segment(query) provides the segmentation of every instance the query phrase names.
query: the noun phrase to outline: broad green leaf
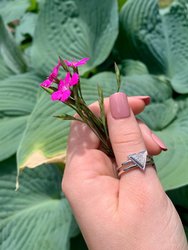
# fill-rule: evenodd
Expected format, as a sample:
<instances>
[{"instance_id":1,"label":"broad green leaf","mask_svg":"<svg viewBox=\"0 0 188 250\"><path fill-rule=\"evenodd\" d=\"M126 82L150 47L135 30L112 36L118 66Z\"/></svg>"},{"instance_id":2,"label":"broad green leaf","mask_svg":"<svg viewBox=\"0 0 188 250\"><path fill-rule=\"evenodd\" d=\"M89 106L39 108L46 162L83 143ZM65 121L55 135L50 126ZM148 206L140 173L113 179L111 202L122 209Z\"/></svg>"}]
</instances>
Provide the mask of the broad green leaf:
<instances>
[{"instance_id":1,"label":"broad green leaf","mask_svg":"<svg viewBox=\"0 0 188 250\"><path fill-rule=\"evenodd\" d=\"M19 20L22 17L29 6L29 0L1 0L0 3L0 15L2 16L6 23L9 23L15 20Z\"/></svg>"},{"instance_id":2,"label":"broad green leaf","mask_svg":"<svg viewBox=\"0 0 188 250\"><path fill-rule=\"evenodd\" d=\"M4 61L2 56L0 54L0 80L4 79L8 77L14 73L7 67L5 62Z\"/></svg>"},{"instance_id":3,"label":"broad green leaf","mask_svg":"<svg viewBox=\"0 0 188 250\"><path fill-rule=\"evenodd\" d=\"M25 73L27 74L14 75L10 77L5 80L0 80L0 142L1 147L0 152L0 161L7 158L11 155L15 153L18 147L20 140L25 129L27 120L36 102L37 98L37 94L39 89L38 83L41 79L31 73Z\"/></svg>"},{"instance_id":4,"label":"broad green leaf","mask_svg":"<svg viewBox=\"0 0 188 250\"><path fill-rule=\"evenodd\" d=\"M0 214L0 244L2 249L26 250L55 250L69 250L69 245L70 237L76 234L77 228L67 201L64 196L61 190L62 171L56 165L44 165L34 169L25 169L20 175L20 186L19 190L15 192L16 166L15 158L11 158L8 160L0 163Z\"/></svg>"},{"instance_id":5,"label":"broad green leaf","mask_svg":"<svg viewBox=\"0 0 188 250\"><path fill-rule=\"evenodd\" d=\"M9 157L14 154L17 150L19 144L24 130L26 126L27 120L27 116L17 116L13 117L9 117L0 119L0 161Z\"/></svg>"},{"instance_id":6,"label":"broad green leaf","mask_svg":"<svg viewBox=\"0 0 188 250\"><path fill-rule=\"evenodd\" d=\"M13 39L12 35L8 32L5 26L1 17L0 15L0 54L4 60L8 68L15 73L22 73L26 71L27 67L26 63L20 50Z\"/></svg>"},{"instance_id":7,"label":"broad green leaf","mask_svg":"<svg viewBox=\"0 0 188 250\"><path fill-rule=\"evenodd\" d=\"M162 183L166 190L168 190L183 186L188 184L188 173L187 169L188 161L186 153L185 153L188 149L188 107L183 110L179 111L175 120L167 127L160 131L156 132L159 137L164 141L167 146L168 150L167 152L163 153L158 157L156 159L156 164L157 162L159 176L161 179Z\"/></svg>"},{"instance_id":8,"label":"broad green leaf","mask_svg":"<svg viewBox=\"0 0 188 250\"><path fill-rule=\"evenodd\" d=\"M40 74L47 75L56 63L60 55L63 59L72 60L73 58L80 59L84 57L89 57L90 61L85 66L80 69L82 73L87 71L99 65L107 58L110 53L118 33L118 17L117 2L113 0L106 0L102 1L96 0L85 1L85 0L70 1L64 0L46 0L45 4L41 7L35 32L33 48L32 49L32 58L33 66Z\"/></svg>"},{"instance_id":9,"label":"broad green leaf","mask_svg":"<svg viewBox=\"0 0 188 250\"><path fill-rule=\"evenodd\" d=\"M41 164L45 162L58 161L63 161L65 156L66 143L66 139L68 134L69 128L69 121L63 121L53 116L60 115L66 113L71 114L68 108L63 104L58 102L54 103L50 100L50 95L45 92L40 96L31 115L28 120L27 127L24 134L21 142L19 146L17 156L18 160L18 164L20 168L24 168L26 166L30 167L34 167Z\"/></svg>"},{"instance_id":10,"label":"broad green leaf","mask_svg":"<svg viewBox=\"0 0 188 250\"><path fill-rule=\"evenodd\" d=\"M187 71L188 63L188 47L186 43L188 36L187 16L188 8L186 1L174 1L170 8L162 14L160 12L158 2L157 0L129 0L123 7L120 15L121 31L122 37L127 40L121 43L121 46L127 56L128 51L124 50L123 45L125 48L128 43L127 50L132 51L132 58L138 58L147 64L151 72L165 73L171 81L172 86L178 93L188 93L188 85L187 81L188 75Z\"/></svg>"},{"instance_id":11,"label":"broad green leaf","mask_svg":"<svg viewBox=\"0 0 188 250\"><path fill-rule=\"evenodd\" d=\"M146 111L137 117L141 118L151 129L156 130L160 130L164 128L170 124L176 117L176 116L178 109L178 104L171 98L167 99L162 102L155 103L151 103L145 110Z\"/></svg>"},{"instance_id":12,"label":"broad green leaf","mask_svg":"<svg viewBox=\"0 0 188 250\"><path fill-rule=\"evenodd\" d=\"M41 79L31 72L31 73L20 74L11 76L9 78L0 81L0 113L11 115L19 114L23 115L24 114L29 115L32 110L35 104L37 96L37 94L39 90L39 84Z\"/></svg>"},{"instance_id":13,"label":"broad green leaf","mask_svg":"<svg viewBox=\"0 0 188 250\"><path fill-rule=\"evenodd\" d=\"M129 60L123 60L121 63L121 73L126 76L142 75L146 75L150 73L149 72L146 66L146 65L139 61Z\"/></svg>"}]
</instances>

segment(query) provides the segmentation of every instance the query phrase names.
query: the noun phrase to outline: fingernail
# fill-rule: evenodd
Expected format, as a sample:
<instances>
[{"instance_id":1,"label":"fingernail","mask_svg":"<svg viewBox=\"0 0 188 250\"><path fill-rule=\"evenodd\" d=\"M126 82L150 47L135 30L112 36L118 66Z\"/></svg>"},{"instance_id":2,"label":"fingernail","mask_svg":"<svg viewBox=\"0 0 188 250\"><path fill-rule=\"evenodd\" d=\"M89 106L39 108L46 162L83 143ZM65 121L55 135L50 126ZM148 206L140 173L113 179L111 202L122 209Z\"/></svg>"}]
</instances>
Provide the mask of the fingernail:
<instances>
[{"instance_id":1,"label":"fingernail","mask_svg":"<svg viewBox=\"0 0 188 250\"><path fill-rule=\"evenodd\" d=\"M145 105L149 105L151 100L150 96L135 96L135 97L144 101Z\"/></svg>"},{"instance_id":2,"label":"fingernail","mask_svg":"<svg viewBox=\"0 0 188 250\"><path fill-rule=\"evenodd\" d=\"M158 136L153 133L151 133L152 139L158 144L160 148L164 151L168 150L166 146Z\"/></svg>"},{"instance_id":3,"label":"fingernail","mask_svg":"<svg viewBox=\"0 0 188 250\"><path fill-rule=\"evenodd\" d=\"M120 93L116 93L110 96L110 105L111 113L113 117L113 118L117 119L126 118L130 116L130 108L128 102L128 100L126 94L119 92Z\"/></svg>"}]
</instances>

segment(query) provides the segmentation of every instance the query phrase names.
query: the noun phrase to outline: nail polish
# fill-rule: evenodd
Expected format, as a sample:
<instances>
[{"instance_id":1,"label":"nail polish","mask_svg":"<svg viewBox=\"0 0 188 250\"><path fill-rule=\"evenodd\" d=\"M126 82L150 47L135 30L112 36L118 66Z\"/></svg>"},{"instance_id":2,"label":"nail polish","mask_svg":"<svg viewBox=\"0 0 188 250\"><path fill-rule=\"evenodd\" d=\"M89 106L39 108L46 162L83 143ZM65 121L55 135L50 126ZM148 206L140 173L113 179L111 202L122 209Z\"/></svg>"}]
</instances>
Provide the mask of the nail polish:
<instances>
[{"instance_id":1,"label":"nail polish","mask_svg":"<svg viewBox=\"0 0 188 250\"><path fill-rule=\"evenodd\" d=\"M130 116L130 108L128 102L128 100L126 94L122 93L121 91L110 96L110 107L111 113L113 118L118 119L126 118Z\"/></svg>"},{"instance_id":2,"label":"nail polish","mask_svg":"<svg viewBox=\"0 0 188 250\"><path fill-rule=\"evenodd\" d=\"M167 151L168 150L166 146L158 136L153 133L151 133L151 135L152 139L156 142L163 151Z\"/></svg>"},{"instance_id":3,"label":"nail polish","mask_svg":"<svg viewBox=\"0 0 188 250\"><path fill-rule=\"evenodd\" d=\"M134 96L137 98L142 100L143 102L144 100L145 105L149 105L151 100L150 96Z\"/></svg>"}]
</instances>

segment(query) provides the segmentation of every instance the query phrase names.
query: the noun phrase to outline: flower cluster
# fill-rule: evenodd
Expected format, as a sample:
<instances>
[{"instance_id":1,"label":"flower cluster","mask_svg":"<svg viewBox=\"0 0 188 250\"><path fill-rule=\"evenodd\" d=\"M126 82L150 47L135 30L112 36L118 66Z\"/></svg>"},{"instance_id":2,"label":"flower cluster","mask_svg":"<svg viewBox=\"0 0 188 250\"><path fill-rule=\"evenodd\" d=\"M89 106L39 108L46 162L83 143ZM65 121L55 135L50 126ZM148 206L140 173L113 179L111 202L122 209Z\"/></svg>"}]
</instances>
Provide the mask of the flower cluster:
<instances>
[{"instance_id":1,"label":"flower cluster","mask_svg":"<svg viewBox=\"0 0 188 250\"><path fill-rule=\"evenodd\" d=\"M53 69L47 79L40 84L51 96L51 101L60 101L78 113L78 117L72 116L68 114L62 114L55 117L65 120L78 120L79 122L83 122L88 125L88 126L97 136L101 140L100 148L108 155L113 157L114 156L109 137L108 130L105 117L104 106L104 102L103 91L98 86L99 102L100 112L100 116L96 116L89 108L82 95L79 72L78 71L78 67L84 65L90 58L84 58L78 61L71 61L63 60L60 58L57 65ZM65 79L58 78L58 74L61 67L66 71Z\"/></svg>"},{"instance_id":2,"label":"flower cluster","mask_svg":"<svg viewBox=\"0 0 188 250\"><path fill-rule=\"evenodd\" d=\"M57 65L55 66L50 74L47 79L39 85L45 88L50 88L53 83L55 83L58 85L57 89L55 88L52 89L54 90L51 96L52 101L54 101L58 100L64 102L68 100L71 95L71 87L78 84L79 82L79 76L78 72L77 67L80 66L84 65L89 59L90 58L84 58L78 61L72 61L63 60L65 61L59 60ZM64 68L66 67L66 71L67 71L66 75L64 79L58 79L58 76L59 70L61 66ZM70 68L74 69L72 74Z\"/></svg>"}]
</instances>

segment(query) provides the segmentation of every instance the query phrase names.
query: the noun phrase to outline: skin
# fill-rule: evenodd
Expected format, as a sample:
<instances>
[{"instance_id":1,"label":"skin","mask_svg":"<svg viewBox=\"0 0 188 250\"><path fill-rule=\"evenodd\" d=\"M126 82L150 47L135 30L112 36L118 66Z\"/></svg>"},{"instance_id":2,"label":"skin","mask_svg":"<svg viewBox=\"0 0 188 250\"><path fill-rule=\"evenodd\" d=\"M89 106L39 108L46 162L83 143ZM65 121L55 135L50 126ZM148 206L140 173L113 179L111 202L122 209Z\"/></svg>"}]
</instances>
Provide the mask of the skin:
<instances>
[{"instance_id":1,"label":"skin","mask_svg":"<svg viewBox=\"0 0 188 250\"><path fill-rule=\"evenodd\" d=\"M151 132L146 125L135 119L134 115L143 111L145 107L145 103L141 100L134 97L128 98L131 113L131 117L120 119L114 119L112 116L108 99L105 100L105 108L110 138L115 156L115 160L110 158L99 149L99 140L85 124L78 122L73 122L71 126L68 144L67 162L62 183L62 188L71 206L76 219L89 249L94 250L157 250L161 249L166 250L180 250L188 249L186 238L181 221L172 203L165 193L158 178L156 171L152 166L148 166L144 172L138 169L131 170L122 175L120 179L117 178L116 167L121 165L127 158L130 153L137 152L146 149L150 155L156 155L160 153L161 149L158 144L154 141L150 135ZM92 111L98 114L99 110L97 103L90 106Z\"/></svg>"}]
</instances>

